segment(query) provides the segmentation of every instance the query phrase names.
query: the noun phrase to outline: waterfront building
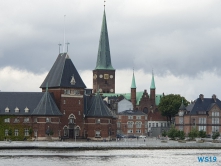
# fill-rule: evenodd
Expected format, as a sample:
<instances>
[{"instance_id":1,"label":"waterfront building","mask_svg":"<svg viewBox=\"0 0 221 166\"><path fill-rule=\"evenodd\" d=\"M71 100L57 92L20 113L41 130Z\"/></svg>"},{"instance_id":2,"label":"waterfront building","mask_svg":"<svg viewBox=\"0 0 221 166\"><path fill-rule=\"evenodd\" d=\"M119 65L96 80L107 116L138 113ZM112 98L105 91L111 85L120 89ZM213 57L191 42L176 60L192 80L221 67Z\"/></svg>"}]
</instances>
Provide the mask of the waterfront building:
<instances>
[{"instance_id":1,"label":"waterfront building","mask_svg":"<svg viewBox=\"0 0 221 166\"><path fill-rule=\"evenodd\" d=\"M181 130L188 134L194 126L199 131L201 130L206 131L207 135L211 135L215 132L221 132L220 122L221 108L221 101L214 95L213 94L211 98L204 98L204 94L200 94L198 98L187 106L185 107L182 103L179 109L178 115L175 116L175 125L178 130Z\"/></svg>"}]
</instances>

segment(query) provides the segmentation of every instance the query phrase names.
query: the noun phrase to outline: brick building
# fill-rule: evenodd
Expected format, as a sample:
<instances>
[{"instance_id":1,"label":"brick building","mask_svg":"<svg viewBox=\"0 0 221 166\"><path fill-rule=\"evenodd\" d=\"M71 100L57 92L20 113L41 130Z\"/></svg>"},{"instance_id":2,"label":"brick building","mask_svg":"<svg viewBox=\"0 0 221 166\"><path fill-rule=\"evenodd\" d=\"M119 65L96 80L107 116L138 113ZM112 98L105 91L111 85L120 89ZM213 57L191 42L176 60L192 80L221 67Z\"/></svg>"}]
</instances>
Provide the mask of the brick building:
<instances>
[{"instance_id":1,"label":"brick building","mask_svg":"<svg viewBox=\"0 0 221 166\"><path fill-rule=\"evenodd\" d=\"M197 127L195 128L200 131L201 130L206 131L207 134L212 135L212 133L217 131L221 132L220 118L221 112L221 101L215 97L217 96L213 94L211 98L204 98L204 95L200 94L198 98L193 102L186 107L182 103L179 109L178 115L175 118L175 125L178 130L182 130L187 134L190 132L193 127Z\"/></svg>"},{"instance_id":2,"label":"brick building","mask_svg":"<svg viewBox=\"0 0 221 166\"><path fill-rule=\"evenodd\" d=\"M146 133L145 131L147 128L148 127L146 123L147 119L147 114L146 114L141 111L139 111L125 110L125 111L118 113L117 129L117 133L119 134L126 135L142 135Z\"/></svg>"}]
</instances>

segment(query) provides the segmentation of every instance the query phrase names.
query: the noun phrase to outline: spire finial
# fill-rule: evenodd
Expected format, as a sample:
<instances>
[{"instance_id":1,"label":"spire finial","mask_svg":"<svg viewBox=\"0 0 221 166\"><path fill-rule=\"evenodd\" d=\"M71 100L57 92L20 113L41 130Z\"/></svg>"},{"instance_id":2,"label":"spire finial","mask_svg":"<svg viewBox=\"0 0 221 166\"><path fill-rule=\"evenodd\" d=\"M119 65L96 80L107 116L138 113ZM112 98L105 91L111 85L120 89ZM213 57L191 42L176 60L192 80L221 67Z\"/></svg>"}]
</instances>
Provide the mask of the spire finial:
<instances>
[{"instance_id":1,"label":"spire finial","mask_svg":"<svg viewBox=\"0 0 221 166\"><path fill-rule=\"evenodd\" d=\"M104 0L104 10L105 8L105 2L107 1Z\"/></svg>"},{"instance_id":2,"label":"spire finial","mask_svg":"<svg viewBox=\"0 0 221 166\"><path fill-rule=\"evenodd\" d=\"M60 53L60 46L63 44L60 44L60 41L58 45L59 45L59 55Z\"/></svg>"},{"instance_id":3,"label":"spire finial","mask_svg":"<svg viewBox=\"0 0 221 166\"><path fill-rule=\"evenodd\" d=\"M68 45L71 43L68 42L66 43L67 47L67 54L68 52Z\"/></svg>"}]
</instances>

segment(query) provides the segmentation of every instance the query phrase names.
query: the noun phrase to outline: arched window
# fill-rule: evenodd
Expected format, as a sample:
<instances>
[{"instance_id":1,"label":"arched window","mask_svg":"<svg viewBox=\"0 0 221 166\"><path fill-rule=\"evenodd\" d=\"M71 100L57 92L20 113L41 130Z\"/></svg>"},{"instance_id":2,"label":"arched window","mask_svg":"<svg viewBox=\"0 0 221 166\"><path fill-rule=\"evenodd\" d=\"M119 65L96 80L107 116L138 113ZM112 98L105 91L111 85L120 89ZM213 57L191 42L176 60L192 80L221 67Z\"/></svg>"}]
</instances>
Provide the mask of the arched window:
<instances>
[{"instance_id":1,"label":"arched window","mask_svg":"<svg viewBox=\"0 0 221 166\"><path fill-rule=\"evenodd\" d=\"M142 122L140 121L138 121L134 124L136 124L136 128L141 128Z\"/></svg>"},{"instance_id":2,"label":"arched window","mask_svg":"<svg viewBox=\"0 0 221 166\"><path fill-rule=\"evenodd\" d=\"M133 126L134 122L130 121L128 121L127 124L128 128L133 128Z\"/></svg>"},{"instance_id":3,"label":"arched window","mask_svg":"<svg viewBox=\"0 0 221 166\"><path fill-rule=\"evenodd\" d=\"M63 129L64 131L64 136L68 136L68 127L66 126L65 125Z\"/></svg>"},{"instance_id":4,"label":"arched window","mask_svg":"<svg viewBox=\"0 0 221 166\"><path fill-rule=\"evenodd\" d=\"M147 114L148 112L148 108L146 106L143 110L143 112Z\"/></svg>"},{"instance_id":5,"label":"arched window","mask_svg":"<svg viewBox=\"0 0 221 166\"><path fill-rule=\"evenodd\" d=\"M76 119L74 115L72 114L70 114L68 118L69 120L69 124L73 124L75 119Z\"/></svg>"},{"instance_id":6,"label":"arched window","mask_svg":"<svg viewBox=\"0 0 221 166\"><path fill-rule=\"evenodd\" d=\"M81 127L77 126L75 128L75 134L76 136L80 136L80 128Z\"/></svg>"}]
</instances>

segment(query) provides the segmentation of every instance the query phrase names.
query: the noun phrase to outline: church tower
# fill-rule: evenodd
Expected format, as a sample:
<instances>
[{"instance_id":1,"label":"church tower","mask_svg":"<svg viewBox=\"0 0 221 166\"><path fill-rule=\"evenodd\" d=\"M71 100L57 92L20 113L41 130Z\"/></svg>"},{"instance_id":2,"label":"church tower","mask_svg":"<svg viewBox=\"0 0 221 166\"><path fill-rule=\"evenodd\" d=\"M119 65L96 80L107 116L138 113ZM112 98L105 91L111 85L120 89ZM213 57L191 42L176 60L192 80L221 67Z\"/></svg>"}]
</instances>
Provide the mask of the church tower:
<instances>
[{"instance_id":1,"label":"church tower","mask_svg":"<svg viewBox=\"0 0 221 166\"><path fill-rule=\"evenodd\" d=\"M136 107L136 85L134 73L133 71L132 83L131 86L131 101L133 105L133 108L135 111Z\"/></svg>"},{"instance_id":2,"label":"church tower","mask_svg":"<svg viewBox=\"0 0 221 166\"><path fill-rule=\"evenodd\" d=\"M150 89L150 101L152 106L155 106L155 97L156 93L155 91L156 87L155 86L154 75L152 71L152 77Z\"/></svg>"},{"instance_id":3,"label":"church tower","mask_svg":"<svg viewBox=\"0 0 221 166\"><path fill-rule=\"evenodd\" d=\"M108 32L107 27L105 9L104 11L102 24L98 50L96 67L95 68L93 71L93 92L96 93L98 87L100 93L115 93L115 70L112 66L111 61L110 49L109 44Z\"/></svg>"}]
</instances>

